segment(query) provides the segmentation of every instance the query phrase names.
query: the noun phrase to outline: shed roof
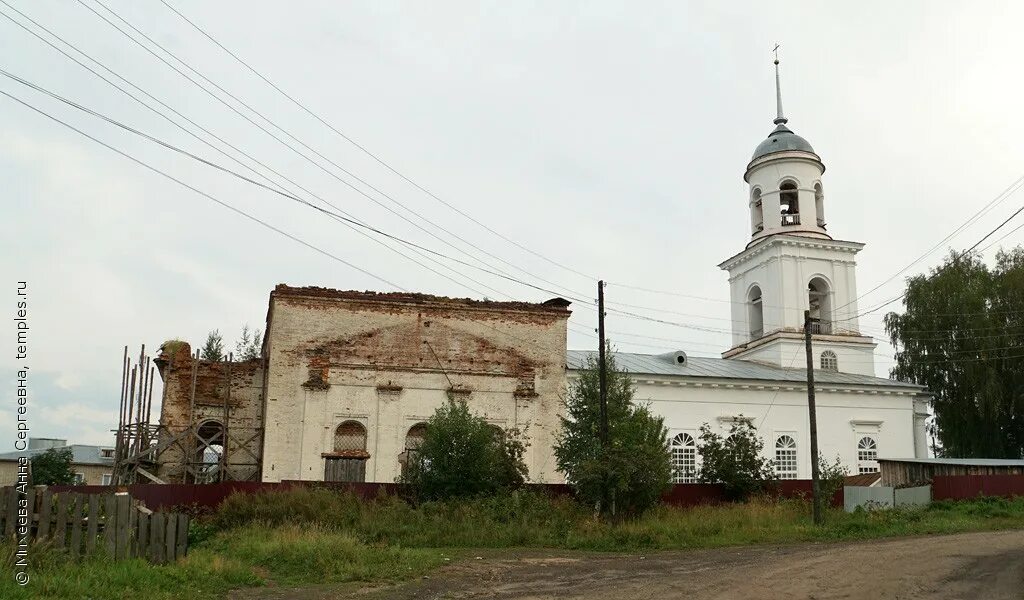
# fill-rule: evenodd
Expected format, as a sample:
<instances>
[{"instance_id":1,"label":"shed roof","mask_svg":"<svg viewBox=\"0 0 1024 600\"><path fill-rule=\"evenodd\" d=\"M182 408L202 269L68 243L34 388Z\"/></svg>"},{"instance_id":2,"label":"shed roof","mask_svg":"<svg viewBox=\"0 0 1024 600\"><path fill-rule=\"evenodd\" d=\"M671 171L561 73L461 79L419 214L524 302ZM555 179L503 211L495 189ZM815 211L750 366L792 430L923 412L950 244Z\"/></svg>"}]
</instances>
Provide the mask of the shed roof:
<instances>
[{"instance_id":1,"label":"shed roof","mask_svg":"<svg viewBox=\"0 0 1024 600\"><path fill-rule=\"evenodd\" d=\"M673 358L676 354L658 355L615 352L614 357L618 367L633 374L710 378L773 381L793 383L806 383L806 369L786 368L744 360L701 357L687 357L682 365ZM814 370L816 384L881 386L898 387L922 391L924 387L916 384L866 375L818 370ZM589 356L596 356L598 351L582 350L568 350L567 355L567 367L571 370L583 369Z\"/></svg>"}]
</instances>

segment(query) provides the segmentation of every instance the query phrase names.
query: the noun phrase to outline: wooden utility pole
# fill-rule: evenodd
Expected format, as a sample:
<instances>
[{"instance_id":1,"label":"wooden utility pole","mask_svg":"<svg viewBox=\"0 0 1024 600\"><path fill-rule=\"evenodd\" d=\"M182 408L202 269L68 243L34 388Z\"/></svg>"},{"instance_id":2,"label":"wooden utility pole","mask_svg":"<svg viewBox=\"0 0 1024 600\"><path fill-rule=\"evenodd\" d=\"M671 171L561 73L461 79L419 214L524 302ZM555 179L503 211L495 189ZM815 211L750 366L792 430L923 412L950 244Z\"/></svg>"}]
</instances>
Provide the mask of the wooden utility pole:
<instances>
[{"instance_id":1,"label":"wooden utility pole","mask_svg":"<svg viewBox=\"0 0 1024 600\"><path fill-rule=\"evenodd\" d=\"M602 447L606 447L608 443L607 385L605 327L604 294L603 290L604 286L603 281L598 281L598 323L599 345L599 386L600 408L600 439Z\"/></svg>"},{"instance_id":2,"label":"wooden utility pole","mask_svg":"<svg viewBox=\"0 0 1024 600\"><path fill-rule=\"evenodd\" d=\"M807 385L809 420L811 452L812 494L813 500L813 520L816 525L822 524L819 471L815 397L814 382L814 370L812 350L811 321L809 310L805 310L805 321L804 325L807 373Z\"/></svg>"}]
</instances>

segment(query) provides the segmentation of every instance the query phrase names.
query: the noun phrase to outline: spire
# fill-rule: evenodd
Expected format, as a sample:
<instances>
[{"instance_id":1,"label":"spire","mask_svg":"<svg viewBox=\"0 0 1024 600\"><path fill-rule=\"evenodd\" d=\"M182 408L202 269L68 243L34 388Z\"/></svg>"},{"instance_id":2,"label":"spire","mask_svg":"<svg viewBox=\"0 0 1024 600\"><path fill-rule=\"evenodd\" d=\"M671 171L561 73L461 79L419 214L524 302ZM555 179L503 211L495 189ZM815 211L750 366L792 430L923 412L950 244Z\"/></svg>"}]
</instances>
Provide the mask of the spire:
<instances>
[{"instance_id":1,"label":"spire","mask_svg":"<svg viewBox=\"0 0 1024 600\"><path fill-rule=\"evenodd\" d=\"M776 44L773 50L775 57L774 62L775 70L777 105L777 117L773 122L777 125L782 125L788 122L788 119L784 117L783 112L782 104L778 54L779 44Z\"/></svg>"}]
</instances>

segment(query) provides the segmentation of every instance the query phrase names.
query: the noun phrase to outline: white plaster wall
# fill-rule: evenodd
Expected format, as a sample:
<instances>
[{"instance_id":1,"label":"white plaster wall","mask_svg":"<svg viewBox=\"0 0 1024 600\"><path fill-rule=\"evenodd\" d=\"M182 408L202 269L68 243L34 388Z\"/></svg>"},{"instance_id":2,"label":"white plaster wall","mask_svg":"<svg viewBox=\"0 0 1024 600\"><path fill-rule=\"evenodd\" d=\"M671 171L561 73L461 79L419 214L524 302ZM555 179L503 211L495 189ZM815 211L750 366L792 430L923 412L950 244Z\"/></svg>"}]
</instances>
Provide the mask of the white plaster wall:
<instances>
[{"instance_id":1,"label":"white plaster wall","mask_svg":"<svg viewBox=\"0 0 1024 600\"><path fill-rule=\"evenodd\" d=\"M752 232L752 239L756 240L778 233L791 233L801 232L823 237L827 235L825 230L817 225L814 184L821 182L823 171L821 163L802 152L790 152L761 161L746 174L749 185L748 202L753 198L753 191L756 187L761 190L764 230L758 233ZM800 220L800 224L783 226L780 211L779 186L787 179L793 180L797 183ZM828 199L827 192L824 188L824 207L826 218L828 213Z\"/></svg>"},{"instance_id":2,"label":"white plaster wall","mask_svg":"<svg viewBox=\"0 0 1024 600\"><path fill-rule=\"evenodd\" d=\"M430 416L445 401L452 386L472 390L467 398L470 409L505 429L510 426L525 428L530 444L525 457L531 481L558 481L551 452L565 390L565 346L568 311L555 315L455 309L450 307L386 305L369 303L339 303L324 299L272 298L267 337L268 366L265 396L265 433L263 451L263 481L291 479L320 480L324 475L323 452L333 451L333 431L344 420L357 420L367 428L367 481L393 482L399 471L399 454L403 452L408 428ZM326 376L327 390L303 386L311 377L310 350L347 347L371 332L389 331L389 327L411 332L387 346L366 352L343 365L332 354ZM523 360L534 365L533 385L536 395L515 394L522 378L512 373ZM433 343L444 370L438 369L434 357L421 349L422 339L444 327L447 338ZM447 353L450 349L483 340L490 349L463 353L450 363ZM383 388L401 388L397 393Z\"/></svg>"},{"instance_id":3,"label":"white plaster wall","mask_svg":"<svg viewBox=\"0 0 1024 600\"><path fill-rule=\"evenodd\" d=\"M764 442L766 458L774 458L774 445L778 434L792 435L797 442L799 478L810 478L810 440L806 389L794 386L776 387L762 383L731 380L707 381L694 385L695 377L681 386L681 378L647 378L638 375L635 397L636 402L649 402L653 411L664 417L670 438L683 430L696 437L701 424L708 423L719 433L727 433L730 423L721 420L741 415L751 417ZM880 389L864 386L851 393L818 388L816 392L816 409L820 455L831 463L837 455L853 474L857 468L857 441L866 434L875 438L881 458L911 458L919 455L915 443L915 396L879 393Z\"/></svg>"}]
</instances>

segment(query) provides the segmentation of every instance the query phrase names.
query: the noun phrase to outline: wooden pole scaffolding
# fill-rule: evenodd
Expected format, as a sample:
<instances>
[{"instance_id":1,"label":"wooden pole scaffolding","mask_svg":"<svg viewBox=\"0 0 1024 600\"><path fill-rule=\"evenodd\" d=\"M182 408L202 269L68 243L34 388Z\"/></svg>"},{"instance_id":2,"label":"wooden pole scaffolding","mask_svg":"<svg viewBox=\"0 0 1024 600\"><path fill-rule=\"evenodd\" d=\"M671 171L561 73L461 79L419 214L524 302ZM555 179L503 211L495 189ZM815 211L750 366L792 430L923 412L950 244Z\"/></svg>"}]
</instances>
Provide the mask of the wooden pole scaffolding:
<instances>
[{"instance_id":1,"label":"wooden pole scaffolding","mask_svg":"<svg viewBox=\"0 0 1024 600\"><path fill-rule=\"evenodd\" d=\"M224 412L222 432L222 444L220 481L225 481L227 478L228 456L229 430L231 386L231 367L233 360L233 353L228 353L227 362L225 367L226 377L226 388L224 398Z\"/></svg>"}]
</instances>

